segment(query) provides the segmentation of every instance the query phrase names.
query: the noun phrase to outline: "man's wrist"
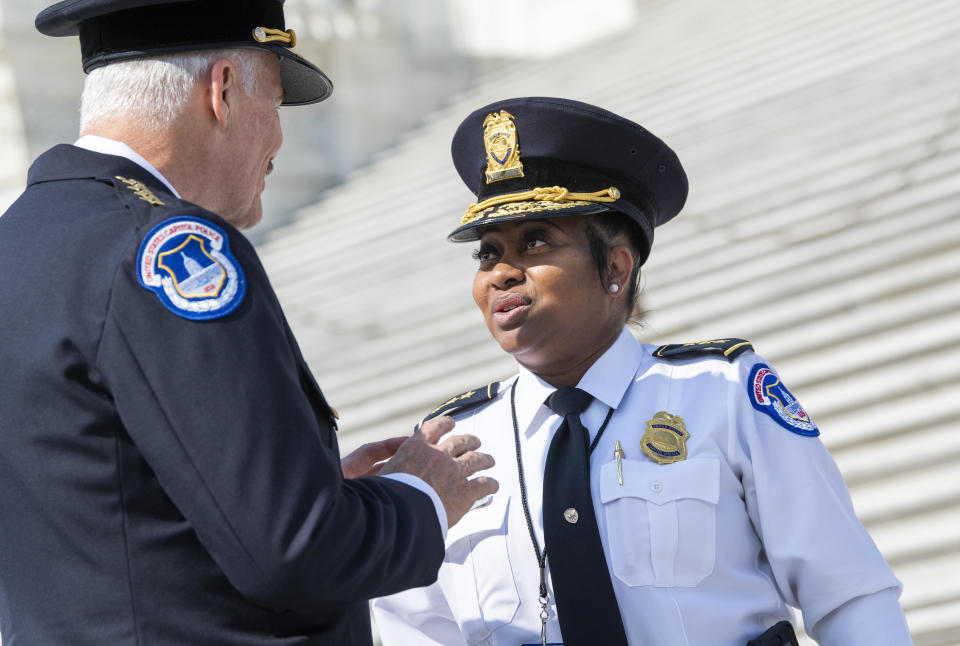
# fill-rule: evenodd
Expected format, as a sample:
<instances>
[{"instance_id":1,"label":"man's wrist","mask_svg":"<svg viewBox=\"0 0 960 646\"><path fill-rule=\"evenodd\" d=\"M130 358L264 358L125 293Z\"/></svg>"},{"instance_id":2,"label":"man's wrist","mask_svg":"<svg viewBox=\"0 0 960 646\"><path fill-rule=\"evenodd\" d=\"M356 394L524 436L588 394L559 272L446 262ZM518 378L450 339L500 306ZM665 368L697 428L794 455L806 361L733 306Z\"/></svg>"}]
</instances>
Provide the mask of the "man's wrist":
<instances>
[{"instance_id":1,"label":"man's wrist","mask_svg":"<svg viewBox=\"0 0 960 646\"><path fill-rule=\"evenodd\" d=\"M433 503L437 514L444 540L446 539L448 525L448 521L446 511L441 499L433 487L417 476L408 473L400 472L395 472L382 476L408 485L428 495Z\"/></svg>"}]
</instances>

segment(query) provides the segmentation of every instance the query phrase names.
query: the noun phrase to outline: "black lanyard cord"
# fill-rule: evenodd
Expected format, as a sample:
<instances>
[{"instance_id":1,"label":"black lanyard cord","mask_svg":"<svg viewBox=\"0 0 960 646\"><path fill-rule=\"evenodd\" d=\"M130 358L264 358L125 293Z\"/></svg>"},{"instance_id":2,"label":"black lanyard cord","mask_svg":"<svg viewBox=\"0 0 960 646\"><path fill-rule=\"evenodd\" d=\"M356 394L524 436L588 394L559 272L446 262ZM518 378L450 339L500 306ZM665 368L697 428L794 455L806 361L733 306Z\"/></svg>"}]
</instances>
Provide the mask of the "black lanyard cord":
<instances>
[{"instance_id":1,"label":"black lanyard cord","mask_svg":"<svg viewBox=\"0 0 960 646\"><path fill-rule=\"evenodd\" d=\"M540 572L539 602L541 607L541 641L545 644L545 635L547 615L546 609L549 598L546 581L546 547L542 551L536 537L529 508L521 450L519 427L516 410L515 398L517 381L512 384L510 401L515 443L517 466L522 505L528 530L535 553ZM615 409L611 408L607 414L597 434L589 448L588 457L592 454L608 424L613 414Z\"/></svg>"}]
</instances>

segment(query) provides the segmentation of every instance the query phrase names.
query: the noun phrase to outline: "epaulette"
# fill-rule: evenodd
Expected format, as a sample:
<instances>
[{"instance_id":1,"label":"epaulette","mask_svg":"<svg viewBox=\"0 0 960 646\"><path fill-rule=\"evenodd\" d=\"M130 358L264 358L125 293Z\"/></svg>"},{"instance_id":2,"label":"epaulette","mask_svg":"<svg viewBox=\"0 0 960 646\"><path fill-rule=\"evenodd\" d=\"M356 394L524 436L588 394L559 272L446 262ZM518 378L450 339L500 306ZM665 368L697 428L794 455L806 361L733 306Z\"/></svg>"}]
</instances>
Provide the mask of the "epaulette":
<instances>
[{"instance_id":1,"label":"epaulette","mask_svg":"<svg viewBox=\"0 0 960 646\"><path fill-rule=\"evenodd\" d=\"M712 355L719 355L732 362L739 356L748 351L752 351L753 347L750 342L743 339L733 338L729 338L679 344L661 345L653 354L659 358L680 360L701 358Z\"/></svg>"},{"instance_id":2,"label":"epaulette","mask_svg":"<svg viewBox=\"0 0 960 646\"><path fill-rule=\"evenodd\" d=\"M132 192L133 195L140 200L154 206L165 206L165 203L158 198L144 183L138 180L130 179L120 176L116 176L115 179Z\"/></svg>"},{"instance_id":3,"label":"epaulette","mask_svg":"<svg viewBox=\"0 0 960 646\"><path fill-rule=\"evenodd\" d=\"M485 387L465 392L446 401L437 407L422 419L415 427L415 432L419 430L425 422L436 417L465 411L490 401L497 395L501 382L492 382Z\"/></svg>"}]
</instances>

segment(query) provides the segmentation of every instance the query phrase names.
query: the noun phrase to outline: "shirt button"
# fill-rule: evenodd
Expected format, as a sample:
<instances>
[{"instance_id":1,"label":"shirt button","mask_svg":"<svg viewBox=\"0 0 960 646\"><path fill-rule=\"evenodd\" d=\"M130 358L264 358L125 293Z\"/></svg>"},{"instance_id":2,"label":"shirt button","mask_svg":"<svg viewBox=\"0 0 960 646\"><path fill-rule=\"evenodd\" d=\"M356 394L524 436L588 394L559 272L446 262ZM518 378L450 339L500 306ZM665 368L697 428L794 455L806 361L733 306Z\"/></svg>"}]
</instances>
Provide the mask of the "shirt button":
<instances>
[{"instance_id":1,"label":"shirt button","mask_svg":"<svg viewBox=\"0 0 960 646\"><path fill-rule=\"evenodd\" d=\"M663 489L663 484L659 481L653 481L650 485L650 490L654 493L660 493Z\"/></svg>"}]
</instances>

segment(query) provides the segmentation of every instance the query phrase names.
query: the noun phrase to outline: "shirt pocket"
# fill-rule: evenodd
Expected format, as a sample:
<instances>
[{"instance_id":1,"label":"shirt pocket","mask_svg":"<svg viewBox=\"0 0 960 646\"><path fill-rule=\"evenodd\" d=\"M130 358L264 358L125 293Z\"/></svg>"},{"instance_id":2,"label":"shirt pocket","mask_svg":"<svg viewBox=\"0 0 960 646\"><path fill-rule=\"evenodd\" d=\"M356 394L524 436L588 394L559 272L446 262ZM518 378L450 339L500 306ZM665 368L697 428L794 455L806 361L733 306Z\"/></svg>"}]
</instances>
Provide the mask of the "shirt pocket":
<instances>
[{"instance_id":1,"label":"shirt pocket","mask_svg":"<svg viewBox=\"0 0 960 646\"><path fill-rule=\"evenodd\" d=\"M513 621L521 603L508 552L506 539L510 496L495 494L489 505L469 511L448 533L445 562L439 573L439 582L453 614L468 642L472 644L486 639L494 630Z\"/></svg>"},{"instance_id":2,"label":"shirt pocket","mask_svg":"<svg viewBox=\"0 0 960 646\"><path fill-rule=\"evenodd\" d=\"M716 558L716 519L719 494L719 460L715 458L698 458L666 465L656 465L649 461L622 460L623 486L619 484L616 463L605 463L601 470L601 500L604 506L613 573L629 586L695 587L714 570Z\"/></svg>"}]
</instances>

